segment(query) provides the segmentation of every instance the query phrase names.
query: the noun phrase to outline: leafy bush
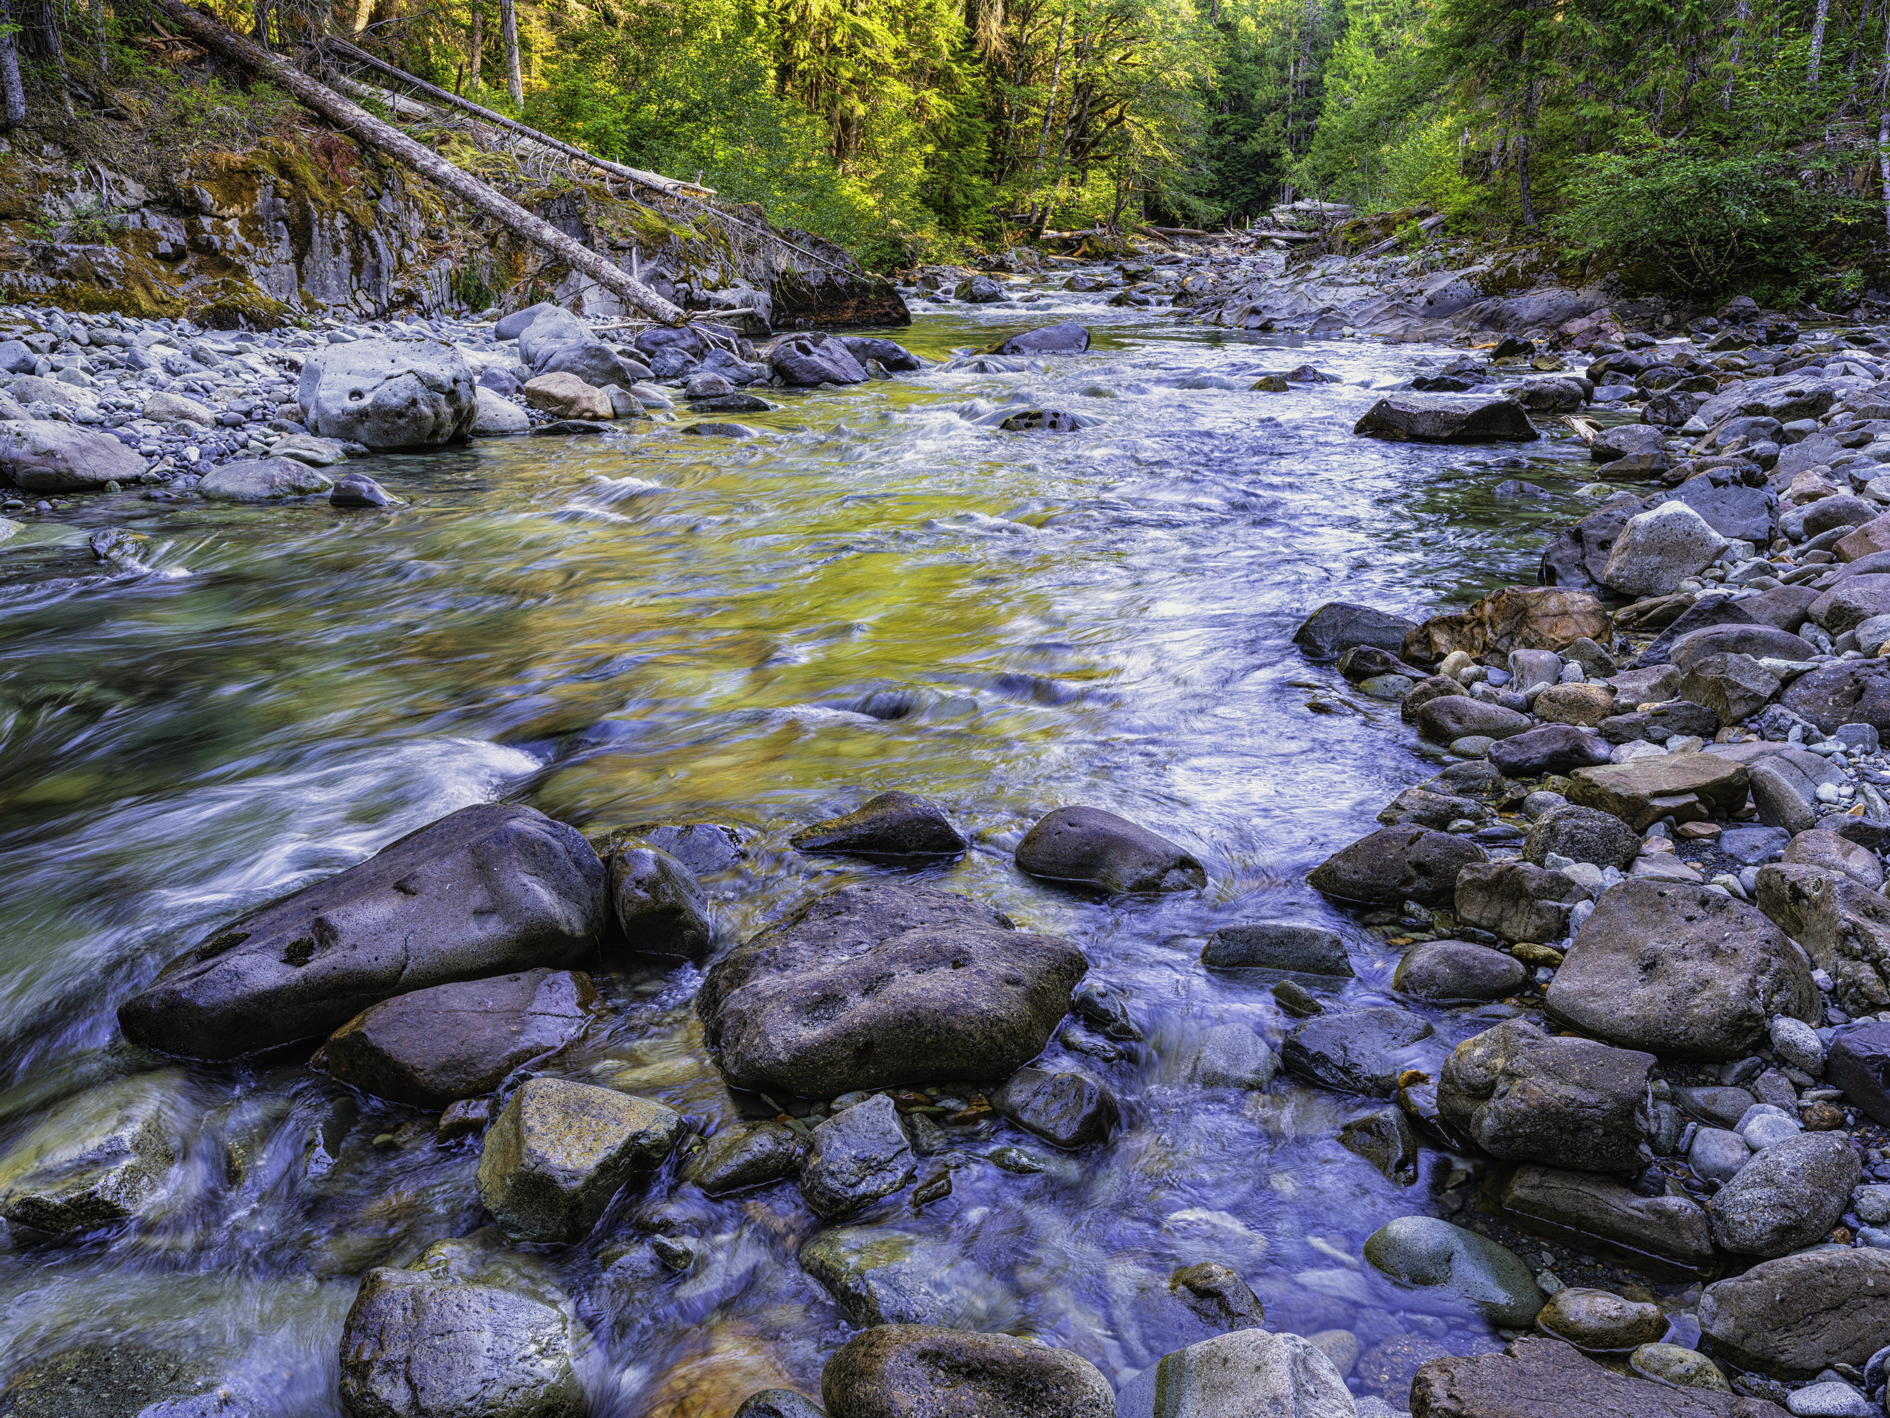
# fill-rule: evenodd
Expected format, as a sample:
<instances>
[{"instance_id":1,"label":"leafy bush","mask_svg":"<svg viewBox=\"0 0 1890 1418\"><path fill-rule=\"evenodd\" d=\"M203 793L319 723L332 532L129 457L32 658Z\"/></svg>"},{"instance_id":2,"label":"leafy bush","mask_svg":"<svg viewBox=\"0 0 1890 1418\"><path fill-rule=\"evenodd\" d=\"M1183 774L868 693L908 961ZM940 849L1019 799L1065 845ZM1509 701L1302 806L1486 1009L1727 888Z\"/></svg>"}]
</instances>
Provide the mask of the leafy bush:
<instances>
[{"instance_id":1,"label":"leafy bush","mask_svg":"<svg viewBox=\"0 0 1890 1418\"><path fill-rule=\"evenodd\" d=\"M1872 205L1843 188L1829 174L1837 159L1774 152L1719 154L1682 144L1641 137L1619 152L1592 155L1573 163L1563 211L1552 226L1556 235L1583 250L1626 265L1645 265L1660 271L1684 292L1710 297L1743 291L1781 301L1802 299L1826 282L1830 273L1829 254L1860 235L1875 214Z\"/></svg>"}]
</instances>

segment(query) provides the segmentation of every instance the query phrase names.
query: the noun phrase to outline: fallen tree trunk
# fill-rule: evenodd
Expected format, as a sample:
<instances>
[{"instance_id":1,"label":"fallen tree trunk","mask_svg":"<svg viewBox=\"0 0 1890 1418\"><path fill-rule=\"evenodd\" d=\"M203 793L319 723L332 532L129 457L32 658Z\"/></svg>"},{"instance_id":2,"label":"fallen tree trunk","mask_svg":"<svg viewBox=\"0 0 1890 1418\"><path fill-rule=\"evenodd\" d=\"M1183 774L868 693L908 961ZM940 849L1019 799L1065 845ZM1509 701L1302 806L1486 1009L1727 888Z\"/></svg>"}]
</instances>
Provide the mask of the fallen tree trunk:
<instances>
[{"instance_id":1,"label":"fallen tree trunk","mask_svg":"<svg viewBox=\"0 0 1890 1418\"><path fill-rule=\"evenodd\" d=\"M685 312L601 257L441 156L300 71L285 60L236 35L177 0L150 0L151 4L201 44L286 90L307 108L434 185L441 188L661 322L673 326L685 323Z\"/></svg>"}]
</instances>

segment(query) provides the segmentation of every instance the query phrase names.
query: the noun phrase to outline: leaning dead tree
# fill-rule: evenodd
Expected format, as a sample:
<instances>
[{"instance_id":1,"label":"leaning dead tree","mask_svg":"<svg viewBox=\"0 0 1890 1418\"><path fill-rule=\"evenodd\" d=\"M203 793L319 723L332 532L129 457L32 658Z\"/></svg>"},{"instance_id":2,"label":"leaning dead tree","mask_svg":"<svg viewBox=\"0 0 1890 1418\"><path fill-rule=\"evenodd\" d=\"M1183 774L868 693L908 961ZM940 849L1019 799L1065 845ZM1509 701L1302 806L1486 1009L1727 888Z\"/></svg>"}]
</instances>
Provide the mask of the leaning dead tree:
<instances>
[{"instance_id":1,"label":"leaning dead tree","mask_svg":"<svg viewBox=\"0 0 1890 1418\"><path fill-rule=\"evenodd\" d=\"M300 71L284 59L261 48L175 0L150 0L151 4L197 42L281 88L345 134L358 139L429 183L441 188L665 325L682 325L686 313L599 255L404 133Z\"/></svg>"}]
</instances>

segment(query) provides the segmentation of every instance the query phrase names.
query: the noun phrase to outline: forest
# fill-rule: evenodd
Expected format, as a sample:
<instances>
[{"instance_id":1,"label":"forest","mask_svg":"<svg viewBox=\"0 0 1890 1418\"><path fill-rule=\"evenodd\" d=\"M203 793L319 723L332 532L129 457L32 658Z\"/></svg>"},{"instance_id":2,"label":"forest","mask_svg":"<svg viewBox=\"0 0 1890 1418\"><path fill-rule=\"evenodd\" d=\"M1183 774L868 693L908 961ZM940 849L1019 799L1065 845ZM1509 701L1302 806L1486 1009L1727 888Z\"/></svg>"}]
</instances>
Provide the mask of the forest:
<instances>
[{"instance_id":1,"label":"forest","mask_svg":"<svg viewBox=\"0 0 1890 1418\"><path fill-rule=\"evenodd\" d=\"M1005 246L1048 229L1250 225L1280 202L1308 197L1373 212L1444 213L1452 236L1550 246L1557 255L1641 263L1656 280L1713 291L1756 277L1776 288L1859 287L1871 277L1890 202L1890 5L1868 0L949 0L215 0L219 18L281 50L340 33L405 69L610 158L695 180L845 245L879 269ZM134 41L156 22L131 0L13 0L5 43L42 74L64 56Z\"/></svg>"}]
</instances>

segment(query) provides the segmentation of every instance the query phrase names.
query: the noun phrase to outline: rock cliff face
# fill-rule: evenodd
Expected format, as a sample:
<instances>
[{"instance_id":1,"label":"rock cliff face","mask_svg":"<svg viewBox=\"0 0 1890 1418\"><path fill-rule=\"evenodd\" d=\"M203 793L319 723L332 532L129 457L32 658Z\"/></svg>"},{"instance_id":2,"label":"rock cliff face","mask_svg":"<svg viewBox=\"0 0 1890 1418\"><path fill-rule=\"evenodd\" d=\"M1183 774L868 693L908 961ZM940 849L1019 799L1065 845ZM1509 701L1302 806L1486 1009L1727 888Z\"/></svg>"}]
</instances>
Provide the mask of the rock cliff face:
<instances>
[{"instance_id":1,"label":"rock cliff face","mask_svg":"<svg viewBox=\"0 0 1890 1418\"><path fill-rule=\"evenodd\" d=\"M304 130L239 152L202 151L143 181L25 132L0 145L0 298L80 311L113 310L144 317L186 316L217 328L267 327L299 314L375 318L408 311L431 315L557 299L595 319L630 315L616 298L336 133ZM910 318L892 284L861 271L841 249L801 232L775 230L759 207L636 191L646 202L567 178L550 187L514 190L515 199L691 310L718 310L747 333L814 324L898 324Z\"/></svg>"}]
</instances>

